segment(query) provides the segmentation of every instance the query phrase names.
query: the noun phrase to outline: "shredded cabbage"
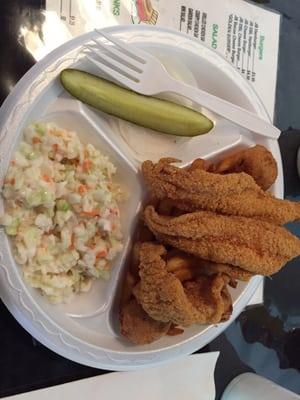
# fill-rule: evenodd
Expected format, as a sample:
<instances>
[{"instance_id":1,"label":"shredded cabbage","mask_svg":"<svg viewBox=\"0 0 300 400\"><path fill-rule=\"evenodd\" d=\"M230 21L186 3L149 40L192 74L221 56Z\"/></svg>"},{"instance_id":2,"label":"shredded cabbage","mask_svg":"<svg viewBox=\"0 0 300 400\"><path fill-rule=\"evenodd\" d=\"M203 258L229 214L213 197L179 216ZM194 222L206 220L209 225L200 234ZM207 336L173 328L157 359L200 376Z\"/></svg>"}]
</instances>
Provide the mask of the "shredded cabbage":
<instances>
[{"instance_id":1,"label":"shredded cabbage","mask_svg":"<svg viewBox=\"0 0 300 400\"><path fill-rule=\"evenodd\" d=\"M25 130L23 140L15 153L6 176L3 191L5 202L5 212L0 220L7 234L11 236L14 244L14 255L17 262L22 265L25 280L32 286L38 289L54 303L70 301L74 294L88 291L93 280L98 278L109 279L111 261L122 249L122 237L118 202L120 198L120 190L111 181L116 171L115 166L91 144L83 144L76 133L64 130L54 125L39 122L31 125Z\"/></svg>"}]
</instances>

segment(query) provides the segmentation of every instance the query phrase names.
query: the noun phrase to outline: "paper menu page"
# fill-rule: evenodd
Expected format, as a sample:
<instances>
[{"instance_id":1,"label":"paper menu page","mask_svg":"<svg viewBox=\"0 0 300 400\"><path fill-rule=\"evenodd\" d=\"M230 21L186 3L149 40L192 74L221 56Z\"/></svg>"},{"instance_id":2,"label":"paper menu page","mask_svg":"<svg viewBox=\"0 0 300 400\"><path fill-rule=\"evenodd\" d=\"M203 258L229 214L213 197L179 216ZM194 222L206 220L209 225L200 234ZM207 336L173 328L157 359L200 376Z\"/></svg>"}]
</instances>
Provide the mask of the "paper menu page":
<instances>
[{"instance_id":1,"label":"paper menu page","mask_svg":"<svg viewBox=\"0 0 300 400\"><path fill-rule=\"evenodd\" d=\"M57 19L67 30L65 40L98 27L105 27L120 24L145 24L156 25L176 29L186 33L216 50L234 65L253 86L260 96L269 114L273 118L274 112L277 72L280 23L280 15L242 0L230 0L224 1L214 0L78 0L46 0L46 19L48 13L57 15Z\"/></svg>"}]
</instances>

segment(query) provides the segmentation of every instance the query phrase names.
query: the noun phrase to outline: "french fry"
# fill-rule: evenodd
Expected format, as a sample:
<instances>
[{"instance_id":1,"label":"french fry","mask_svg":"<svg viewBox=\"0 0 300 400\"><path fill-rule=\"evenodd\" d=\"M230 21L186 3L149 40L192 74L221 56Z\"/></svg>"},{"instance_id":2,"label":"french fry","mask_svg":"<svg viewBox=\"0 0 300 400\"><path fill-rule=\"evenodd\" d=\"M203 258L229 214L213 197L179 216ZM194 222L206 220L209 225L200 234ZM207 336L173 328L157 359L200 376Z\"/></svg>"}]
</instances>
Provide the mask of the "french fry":
<instances>
[{"instance_id":1,"label":"french fry","mask_svg":"<svg viewBox=\"0 0 300 400\"><path fill-rule=\"evenodd\" d=\"M196 158L188 168L188 172L189 170L190 172L198 169L205 170L205 171L209 169L210 165L210 163L204 159L198 158L197 160Z\"/></svg>"},{"instance_id":2,"label":"french fry","mask_svg":"<svg viewBox=\"0 0 300 400\"><path fill-rule=\"evenodd\" d=\"M231 277L230 286L236 287L236 279L247 281L253 275L248 272L232 266L224 264L220 264L204 260L189 256L182 252L173 248L168 254L166 262L168 272L172 272L176 276L182 281L196 278L202 275L213 275L218 273L222 273L226 274Z\"/></svg>"},{"instance_id":3,"label":"french fry","mask_svg":"<svg viewBox=\"0 0 300 400\"><path fill-rule=\"evenodd\" d=\"M192 263L192 259L187 257L186 258L181 256L174 256L167 260L167 269L169 272L173 272L184 269L190 268L193 266Z\"/></svg>"},{"instance_id":4,"label":"french fry","mask_svg":"<svg viewBox=\"0 0 300 400\"><path fill-rule=\"evenodd\" d=\"M181 334L185 331L183 329L178 327L173 324L172 324L167 333L168 336L176 336Z\"/></svg>"},{"instance_id":5,"label":"french fry","mask_svg":"<svg viewBox=\"0 0 300 400\"><path fill-rule=\"evenodd\" d=\"M254 274L237 267L228 264L216 263L209 261L199 259L199 260L195 259L198 263L198 268L199 274L204 275L213 275L218 273L222 273L228 275L232 280L232 285L235 285L234 281L238 279L242 281L248 281Z\"/></svg>"},{"instance_id":6,"label":"french fry","mask_svg":"<svg viewBox=\"0 0 300 400\"><path fill-rule=\"evenodd\" d=\"M194 271L193 270L189 268L184 268L186 269L182 269L175 271L174 270L174 275L182 282L189 280L190 280L194 279L196 275Z\"/></svg>"}]
</instances>

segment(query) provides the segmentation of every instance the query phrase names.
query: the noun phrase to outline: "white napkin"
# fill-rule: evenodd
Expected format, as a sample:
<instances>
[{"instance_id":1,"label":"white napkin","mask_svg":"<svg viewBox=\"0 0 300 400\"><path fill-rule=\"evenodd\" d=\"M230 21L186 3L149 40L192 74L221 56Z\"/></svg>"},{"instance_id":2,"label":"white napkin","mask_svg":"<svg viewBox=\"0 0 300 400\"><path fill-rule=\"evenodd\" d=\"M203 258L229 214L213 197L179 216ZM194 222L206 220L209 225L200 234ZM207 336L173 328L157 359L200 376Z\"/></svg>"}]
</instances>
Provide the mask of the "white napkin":
<instances>
[{"instance_id":1,"label":"white napkin","mask_svg":"<svg viewBox=\"0 0 300 400\"><path fill-rule=\"evenodd\" d=\"M212 352L210 353L198 354L179 359L166 365L133 372L116 372L57 386L52 387L19 395L8 397L5 399L18 400L86 400L93 400L97 399L106 400L114 400L118 399L125 400L180 400L184 399L195 400L215 400L214 371L219 352Z\"/></svg>"},{"instance_id":2,"label":"white napkin","mask_svg":"<svg viewBox=\"0 0 300 400\"><path fill-rule=\"evenodd\" d=\"M261 304L263 303L264 295L263 296L264 290L264 279L259 285L257 289L247 305L248 306L254 305Z\"/></svg>"}]
</instances>

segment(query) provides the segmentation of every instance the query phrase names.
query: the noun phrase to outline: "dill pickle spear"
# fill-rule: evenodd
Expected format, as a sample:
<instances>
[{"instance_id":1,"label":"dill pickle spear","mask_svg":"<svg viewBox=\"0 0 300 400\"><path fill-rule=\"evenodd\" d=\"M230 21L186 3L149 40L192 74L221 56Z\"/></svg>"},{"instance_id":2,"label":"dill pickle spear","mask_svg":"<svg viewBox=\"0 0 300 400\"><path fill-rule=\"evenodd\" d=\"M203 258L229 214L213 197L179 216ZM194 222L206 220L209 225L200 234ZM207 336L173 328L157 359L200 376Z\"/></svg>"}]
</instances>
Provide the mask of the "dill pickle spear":
<instances>
[{"instance_id":1,"label":"dill pickle spear","mask_svg":"<svg viewBox=\"0 0 300 400\"><path fill-rule=\"evenodd\" d=\"M60 80L66 91L84 103L94 107L99 110L141 126L155 130L164 133L173 135L190 137L195 136L209 132L213 127L213 122L202 114L187 107L183 106L164 100L153 97L142 95L124 88L104 79L80 70L72 69L65 69L60 74Z\"/></svg>"}]
</instances>

